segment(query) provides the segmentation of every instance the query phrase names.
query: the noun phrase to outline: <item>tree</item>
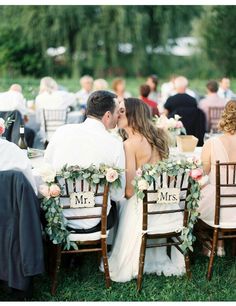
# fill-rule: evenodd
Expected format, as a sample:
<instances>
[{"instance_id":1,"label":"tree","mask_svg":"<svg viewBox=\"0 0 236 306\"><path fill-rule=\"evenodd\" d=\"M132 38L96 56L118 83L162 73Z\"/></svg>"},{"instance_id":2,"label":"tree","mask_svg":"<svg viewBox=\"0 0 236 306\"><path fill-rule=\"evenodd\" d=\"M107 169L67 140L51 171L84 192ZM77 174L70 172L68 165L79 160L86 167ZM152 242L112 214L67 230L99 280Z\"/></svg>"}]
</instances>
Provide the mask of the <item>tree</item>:
<instances>
[{"instance_id":1,"label":"tree","mask_svg":"<svg viewBox=\"0 0 236 306\"><path fill-rule=\"evenodd\" d=\"M209 58L220 70L224 75L235 76L236 74L236 52L234 51L236 48L236 37L234 29L235 25L236 15L236 6L213 6L209 7L206 7L199 21L199 30L203 40L203 49L205 49Z\"/></svg>"}]
</instances>

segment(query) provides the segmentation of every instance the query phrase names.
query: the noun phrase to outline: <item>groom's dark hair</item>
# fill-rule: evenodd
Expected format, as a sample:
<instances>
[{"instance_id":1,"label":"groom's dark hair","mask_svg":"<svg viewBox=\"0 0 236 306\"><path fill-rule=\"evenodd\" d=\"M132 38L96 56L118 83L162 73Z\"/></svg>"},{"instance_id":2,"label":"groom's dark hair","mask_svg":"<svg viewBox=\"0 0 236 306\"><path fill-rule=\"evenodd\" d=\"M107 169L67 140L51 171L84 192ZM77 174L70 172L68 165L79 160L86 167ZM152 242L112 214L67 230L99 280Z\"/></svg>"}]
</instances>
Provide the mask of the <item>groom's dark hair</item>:
<instances>
[{"instance_id":1,"label":"groom's dark hair","mask_svg":"<svg viewBox=\"0 0 236 306\"><path fill-rule=\"evenodd\" d=\"M117 95L113 94L112 92L101 90L93 92L88 98L86 114L88 116L92 116L101 119L107 111L109 111L113 114L116 105L115 102L114 98L117 98Z\"/></svg>"}]
</instances>

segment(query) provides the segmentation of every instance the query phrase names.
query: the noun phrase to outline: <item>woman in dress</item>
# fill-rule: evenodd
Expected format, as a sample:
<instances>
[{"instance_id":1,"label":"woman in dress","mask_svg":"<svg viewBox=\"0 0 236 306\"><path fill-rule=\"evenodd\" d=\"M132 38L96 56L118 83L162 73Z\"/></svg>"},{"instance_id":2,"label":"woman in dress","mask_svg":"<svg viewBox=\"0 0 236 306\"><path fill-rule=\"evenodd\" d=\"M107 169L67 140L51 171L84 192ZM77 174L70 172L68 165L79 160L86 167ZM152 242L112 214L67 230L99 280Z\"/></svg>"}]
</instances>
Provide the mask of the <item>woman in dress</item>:
<instances>
[{"instance_id":1,"label":"woman in dress","mask_svg":"<svg viewBox=\"0 0 236 306\"><path fill-rule=\"evenodd\" d=\"M198 210L200 214L200 219L212 226L214 225L215 189L215 166L216 160L223 162L236 162L236 100L230 100L226 105L218 125L220 131L224 132L220 135L209 139L203 145L201 157L204 172L209 176L209 182L201 191L201 199ZM236 215L232 213L232 209L223 209L221 212L221 218L220 222L221 226L226 228L235 227L236 221ZM225 256L223 241L219 241L218 245L217 254L219 256ZM232 198L224 198L222 204L232 203ZM227 193L235 194L235 187L227 188ZM225 174L222 174L221 179L223 182ZM233 173L229 174L233 176ZM236 198L234 202L236 203Z\"/></svg>"},{"instance_id":2,"label":"woman in dress","mask_svg":"<svg viewBox=\"0 0 236 306\"><path fill-rule=\"evenodd\" d=\"M137 277L138 273L138 266L142 232L142 201L138 200L134 193L134 189L132 182L136 174L137 169L147 163L154 164L163 159L167 158L169 154L168 139L164 131L153 126L150 120L150 115L148 107L140 99L129 98L120 103L120 116L118 122L118 127L124 130L126 135L124 144L126 159L126 182L125 195L126 199L119 203L119 222L118 229L113 248L109 257L109 264L110 276L113 281L121 282L125 282ZM144 270L147 273L157 273L159 276L162 272L166 275L179 275L184 273L184 260L181 253L176 249L172 254L178 261L177 265L167 256L166 247L157 248L147 249ZM176 225L176 221L173 217L163 218L164 215L156 215L158 219L158 225L164 229L169 228L171 223ZM179 259L179 254L181 254L181 258Z\"/></svg>"}]
</instances>

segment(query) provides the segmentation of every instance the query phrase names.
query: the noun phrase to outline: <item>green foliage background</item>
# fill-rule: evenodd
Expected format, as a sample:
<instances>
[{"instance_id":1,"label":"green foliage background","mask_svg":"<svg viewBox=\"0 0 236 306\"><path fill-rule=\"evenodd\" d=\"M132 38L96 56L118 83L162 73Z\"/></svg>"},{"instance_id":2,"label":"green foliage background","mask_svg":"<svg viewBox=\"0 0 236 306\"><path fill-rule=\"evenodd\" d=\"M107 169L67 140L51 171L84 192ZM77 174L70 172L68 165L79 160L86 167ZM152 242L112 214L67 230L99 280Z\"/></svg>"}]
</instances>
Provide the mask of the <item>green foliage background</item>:
<instances>
[{"instance_id":1,"label":"green foliage background","mask_svg":"<svg viewBox=\"0 0 236 306\"><path fill-rule=\"evenodd\" d=\"M234 77L236 70L236 55L234 51L236 43L236 37L233 30L236 13L236 6L188 6L184 5L174 6L139 6L101 6L96 5L90 6L59 6L11 6L3 5L0 10L0 76L5 77L29 76L40 77L47 75L59 77L76 78L84 74L90 74L96 77L111 77L119 75L130 76L145 76L151 73L156 73L162 78L167 78L172 73L185 75L190 78L211 78L220 77L223 73ZM183 57L167 54L147 53L146 47L155 48L166 45L168 39L192 35L200 39L202 47L201 51L190 57ZM64 45L67 49L65 55L51 58L45 52L50 47L58 47ZM127 54L120 52L118 48L119 43L132 43L132 52Z\"/></svg>"}]
</instances>

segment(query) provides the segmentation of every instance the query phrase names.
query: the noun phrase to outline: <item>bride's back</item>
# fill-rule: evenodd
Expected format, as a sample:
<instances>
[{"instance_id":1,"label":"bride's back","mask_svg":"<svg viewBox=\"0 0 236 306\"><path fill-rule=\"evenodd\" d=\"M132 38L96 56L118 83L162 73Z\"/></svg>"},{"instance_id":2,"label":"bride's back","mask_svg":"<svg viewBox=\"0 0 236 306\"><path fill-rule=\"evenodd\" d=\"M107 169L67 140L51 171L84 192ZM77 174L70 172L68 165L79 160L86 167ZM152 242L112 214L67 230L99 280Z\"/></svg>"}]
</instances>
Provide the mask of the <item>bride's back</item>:
<instances>
[{"instance_id":1,"label":"bride's back","mask_svg":"<svg viewBox=\"0 0 236 306\"><path fill-rule=\"evenodd\" d=\"M133 135L133 136L126 140L126 142L129 142L131 146L132 145L135 152L135 157L136 169L140 168L143 165L147 163L153 164L158 162L161 158L159 153L156 148L152 148L152 147L145 137L142 135L137 133Z\"/></svg>"}]
</instances>

